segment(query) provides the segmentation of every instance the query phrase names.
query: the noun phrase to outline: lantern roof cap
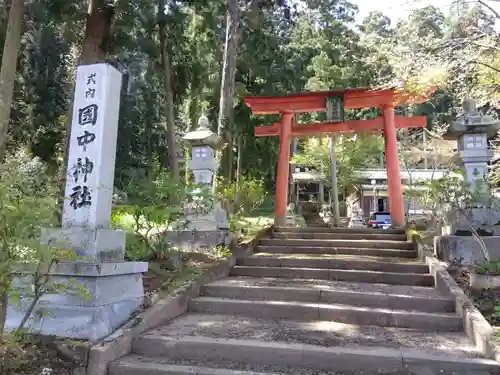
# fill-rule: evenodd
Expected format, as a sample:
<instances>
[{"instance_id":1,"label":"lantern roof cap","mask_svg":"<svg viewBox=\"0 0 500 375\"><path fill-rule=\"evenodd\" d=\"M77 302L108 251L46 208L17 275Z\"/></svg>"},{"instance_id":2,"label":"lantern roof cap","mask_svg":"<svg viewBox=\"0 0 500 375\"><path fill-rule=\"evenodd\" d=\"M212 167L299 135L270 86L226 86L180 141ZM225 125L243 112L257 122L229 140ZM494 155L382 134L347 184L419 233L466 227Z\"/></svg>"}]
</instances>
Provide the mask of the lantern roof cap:
<instances>
[{"instance_id":1,"label":"lantern roof cap","mask_svg":"<svg viewBox=\"0 0 500 375\"><path fill-rule=\"evenodd\" d=\"M198 121L198 129L189 132L183 136L183 140L187 141L194 144L201 145L199 144L212 145L216 145L219 138L216 133L209 129L209 119L205 115L201 115Z\"/></svg>"},{"instance_id":2,"label":"lantern roof cap","mask_svg":"<svg viewBox=\"0 0 500 375\"><path fill-rule=\"evenodd\" d=\"M459 136L465 133L487 133L489 137L495 134L500 130L500 122L491 116L484 114L477 109L476 101L470 97L466 97L462 103L463 111L451 125L450 130L451 135Z\"/></svg>"}]
</instances>

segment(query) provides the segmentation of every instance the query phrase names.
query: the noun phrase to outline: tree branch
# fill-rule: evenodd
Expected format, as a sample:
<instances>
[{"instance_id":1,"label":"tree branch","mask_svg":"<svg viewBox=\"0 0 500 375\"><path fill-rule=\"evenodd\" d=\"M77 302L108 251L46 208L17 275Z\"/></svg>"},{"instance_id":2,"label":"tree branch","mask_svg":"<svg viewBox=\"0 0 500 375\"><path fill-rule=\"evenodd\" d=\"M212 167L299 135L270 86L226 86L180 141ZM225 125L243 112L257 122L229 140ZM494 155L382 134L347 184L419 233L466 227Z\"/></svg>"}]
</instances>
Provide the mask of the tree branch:
<instances>
[{"instance_id":1,"label":"tree branch","mask_svg":"<svg viewBox=\"0 0 500 375\"><path fill-rule=\"evenodd\" d=\"M469 63L474 63L483 66L492 70L496 72L500 73L500 69L498 68L496 68L486 63L480 62L482 61L466 60Z\"/></svg>"},{"instance_id":2,"label":"tree branch","mask_svg":"<svg viewBox=\"0 0 500 375\"><path fill-rule=\"evenodd\" d=\"M495 17L495 18L500 19L500 14L489 5L483 0L477 0L477 2L487 9L492 12Z\"/></svg>"}]
</instances>

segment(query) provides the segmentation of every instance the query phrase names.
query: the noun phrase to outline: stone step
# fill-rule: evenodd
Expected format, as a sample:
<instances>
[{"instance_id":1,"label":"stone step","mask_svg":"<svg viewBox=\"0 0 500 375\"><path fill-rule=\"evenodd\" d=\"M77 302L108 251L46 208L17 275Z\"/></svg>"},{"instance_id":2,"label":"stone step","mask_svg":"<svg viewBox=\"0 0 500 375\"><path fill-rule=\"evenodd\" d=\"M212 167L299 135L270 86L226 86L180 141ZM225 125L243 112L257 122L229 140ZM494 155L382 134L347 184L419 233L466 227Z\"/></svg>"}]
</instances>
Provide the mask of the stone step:
<instances>
[{"instance_id":1,"label":"stone step","mask_svg":"<svg viewBox=\"0 0 500 375\"><path fill-rule=\"evenodd\" d=\"M383 327L347 324L333 321L309 320L311 321L297 320L269 319L227 314L200 314L188 313L172 321L168 324L149 331L148 335L176 338L183 336L210 337L223 341L229 339L261 340L266 342L281 343L313 344L322 347L333 347L340 346L350 349L355 349L360 347L377 347L384 346L390 349L418 350L423 353L433 356L464 357L472 358L480 356L479 352L463 332L442 332L438 336L422 330L390 327ZM149 353L134 350L135 354Z\"/></svg>"},{"instance_id":2,"label":"stone step","mask_svg":"<svg viewBox=\"0 0 500 375\"><path fill-rule=\"evenodd\" d=\"M361 248L351 247L302 246L261 245L256 246L255 252L258 253L287 254L327 254L334 255L332 254L355 255L368 256L387 257L416 258L417 254L416 250L388 249Z\"/></svg>"},{"instance_id":3,"label":"stone step","mask_svg":"<svg viewBox=\"0 0 500 375\"><path fill-rule=\"evenodd\" d=\"M379 229L363 228L336 228L330 227L326 228L316 227L275 227L274 230L276 232L301 233L309 233L313 232L324 233L343 233L374 234L372 233L381 234L397 234L402 235L406 234L405 230L401 229L391 229L383 230Z\"/></svg>"},{"instance_id":4,"label":"stone step","mask_svg":"<svg viewBox=\"0 0 500 375\"><path fill-rule=\"evenodd\" d=\"M368 308L338 304L318 303L311 303L292 301L243 300L208 297L198 297L189 301L189 311L198 313L225 314L264 318L294 319L307 321L316 320L330 320L341 323L364 325L374 325L384 327L413 328L425 330L431 332L454 332L463 330L461 318L455 314L443 313L433 313L375 308Z\"/></svg>"},{"instance_id":5,"label":"stone step","mask_svg":"<svg viewBox=\"0 0 500 375\"><path fill-rule=\"evenodd\" d=\"M377 249L397 249L410 250L414 249L414 244L409 242L382 240L373 241L367 240L351 240L329 239L316 240L310 239L286 239L266 238L259 241L259 245L268 246L313 246L343 247Z\"/></svg>"},{"instance_id":6,"label":"stone step","mask_svg":"<svg viewBox=\"0 0 500 375\"><path fill-rule=\"evenodd\" d=\"M287 365L273 365L237 362L230 360L221 360L209 361L205 359L198 360L186 359L173 359L161 357L148 357L136 355L129 355L110 364L108 374L111 375L289 375L360 375L359 370L342 370L341 373L326 369L313 369ZM385 369L384 375L460 375L457 368L452 370L442 371L421 364L416 366L410 365L404 369L398 367L391 370ZM362 375L381 375L378 367L371 369L362 369ZM468 375L491 375L492 373L484 370L464 373Z\"/></svg>"},{"instance_id":7,"label":"stone step","mask_svg":"<svg viewBox=\"0 0 500 375\"><path fill-rule=\"evenodd\" d=\"M217 362L202 360L179 360L164 358L153 358L136 355L130 355L111 363L108 370L108 375L278 375L285 372L268 372L270 366L251 365L229 361L221 361ZM306 372L292 372L298 375L310 375ZM267 372L257 371L257 367Z\"/></svg>"},{"instance_id":8,"label":"stone step","mask_svg":"<svg viewBox=\"0 0 500 375\"><path fill-rule=\"evenodd\" d=\"M319 240L323 239L362 240L367 240L376 241L383 240L400 241L407 242L407 236L404 234L387 234L382 232L368 233L349 233L347 232L343 233L335 232L331 233L315 232L285 232L275 231L272 236L273 238L284 239L314 239Z\"/></svg>"},{"instance_id":9,"label":"stone step","mask_svg":"<svg viewBox=\"0 0 500 375\"><path fill-rule=\"evenodd\" d=\"M409 261L403 258L375 257L365 256L326 254L275 254L257 253L252 256L241 258L237 260L237 265L246 266L292 267L321 268L352 269L393 272L429 273L429 267L421 262L413 261Z\"/></svg>"},{"instance_id":10,"label":"stone step","mask_svg":"<svg viewBox=\"0 0 500 375\"><path fill-rule=\"evenodd\" d=\"M205 285L201 289L201 296L234 299L313 302L322 303L334 303L354 306L358 306L430 312L455 312L455 300L443 297L433 288L416 287L395 285L354 283L296 279L288 280L272 278L241 278L228 278Z\"/></svg>"},{"instance_id":11,"label":"stone step","mask_svg":"<svg viewBox=\"0 0 500 375\"><path fill-rule=\"evenodd\" d=\"M174 320L171 324L153 329L134 342L132 353L165 359L199 361L205 364L212 362L219 363L241 363L270 366L264 370L282 374L295 373L273 368L273 366L289 366L296 368L320 369L324 371L347 371L366 370L382 370L389 371L409 365L426 364L437 370L483 370L496 369L496 362L477 358L479 354L463 333L446 333L434 335L418 330L349 325L328 321L310 321L312 322L248 318L243 316L192 314L188 314ZM255 368L256 372L264 368ZM316 374L312 371L306 374ZM303 374L298 371L294 374Z\"/></svg>"},{"instance_id":12,"label":"stone step","mask_svg":"<svg viewBox=\"0 0 500 375\"><path fill-rule=\"evenodd\" d=\"M310 268L274 267L247 266L234 266L230 272L231 276L271 277L306 279L331 280L370 283L378 283L402 285L430 286L434 286L434 277L430 274L400 273L357 270L330 269Z\"/></svg>"}]
</instances>

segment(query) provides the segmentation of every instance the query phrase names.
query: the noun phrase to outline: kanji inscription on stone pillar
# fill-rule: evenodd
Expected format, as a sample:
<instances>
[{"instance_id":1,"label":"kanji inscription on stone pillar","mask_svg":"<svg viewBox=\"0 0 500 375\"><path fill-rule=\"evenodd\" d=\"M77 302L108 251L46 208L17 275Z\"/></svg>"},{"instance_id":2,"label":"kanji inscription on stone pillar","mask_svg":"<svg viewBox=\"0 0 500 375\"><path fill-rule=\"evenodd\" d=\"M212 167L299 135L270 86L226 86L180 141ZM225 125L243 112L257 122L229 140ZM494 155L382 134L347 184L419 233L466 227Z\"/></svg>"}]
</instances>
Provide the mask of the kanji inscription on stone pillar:
<instances>
[{"instance_id":1,"label":"kanji inscription on stone pillar","mask_svg":"<svg viewBox=\"0 0 500 375\"><path fill-rule=\"evenodd\" d=\"M109 64L94 64L77 67L76 81L66 181L65 198L63 213L63 228L80 227L96 229L109 227L111 213L116 151L121 86L122 74Z\"/></svg>"}]
</instances>

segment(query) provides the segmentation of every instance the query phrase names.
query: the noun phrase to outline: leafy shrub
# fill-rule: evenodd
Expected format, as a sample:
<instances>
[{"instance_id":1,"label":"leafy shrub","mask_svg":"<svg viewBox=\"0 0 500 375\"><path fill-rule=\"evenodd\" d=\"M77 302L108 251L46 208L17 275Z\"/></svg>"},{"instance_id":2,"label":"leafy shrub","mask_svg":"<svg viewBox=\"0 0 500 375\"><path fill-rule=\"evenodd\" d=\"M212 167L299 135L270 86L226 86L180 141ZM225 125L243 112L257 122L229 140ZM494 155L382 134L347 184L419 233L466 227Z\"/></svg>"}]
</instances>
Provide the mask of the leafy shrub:
<instances>
[{"instance_id":1,"label":"leafy shrub","mask_svg":"<svg viewBox=\"0 0 500 375\"><path fill-rule=\"evenodd\" d=\"M179 199L183 190L166 171L158 170L152 178L134 171L130 173L129 183L117 195L117 206L113 209L112 220L113 227L131 232L127 237L127 257L131 260L147 260L157 256L153 243L160 240L160 233L181 217L183 209Z\"/></svg>"},{"instance_id":2,"label":"leafy shrub","mask_svg":"<svg viewBox=\"0 0 500 375\"><path fill-rule=\"evenodd\" d=\"M33 158L24 150L20 150L13 154L7 156L4 163L0 165L0 307L0 340L4 335L4 330L6 311L9 302L14 305L20 303L21 296L33 299L18 329L22 329L39 299L44 293L57 293L64 292L64 288L73 289L79 289L78 285L69 286L52 283L47 273L58 260L77 257L74 252L55 249L40 244L40 234L41 228L48 228L58 223L56 219L57 201L59 190L52 182L44 164L38 158ZM28 282L25 288L13 285L14 275L21 270L25 270L28 265L31 271L26 276Z\"/></svg>"},{"instance_id":3,"label":"leafy shrub","mask_svg":"<svg viewBox=\"0 0 500 375\"><path fill-rule=\"evenodd\" d=\"M243 176L238 183L220 178L218 185L218 197L229 214L236 215L247 215L253 212L265 202L266 198L266 193L263 181L251 177Z\"/></svg>"},{"instance_id":4,"label":"leafy shrub","mask_svg":"<svg viewBox=\"0 0 500 375\"><path fill-rule=\"evenodd\" d=\"M186 207L190 207L203 212L212 206L213 202L210 198L209 190L198 186L184 186L172 178L170 174L162 168L158 168L148 176L136 172L130 173L129 182L117 195L116 204L112 216L112 227L128 231L126 253L127 259L136 260L171 259L171 264L168 269L176 269L180 263L179 259L182 258L181 250L173 247L166 239L166 231L181 222Z\"/></svg>"}]
</instances>

